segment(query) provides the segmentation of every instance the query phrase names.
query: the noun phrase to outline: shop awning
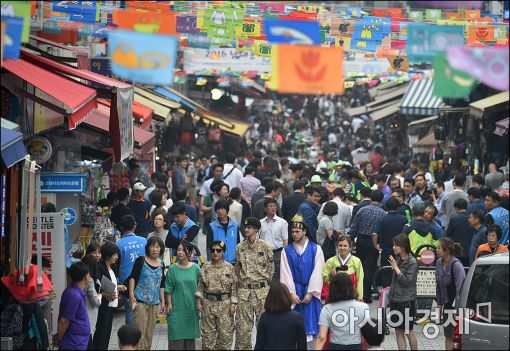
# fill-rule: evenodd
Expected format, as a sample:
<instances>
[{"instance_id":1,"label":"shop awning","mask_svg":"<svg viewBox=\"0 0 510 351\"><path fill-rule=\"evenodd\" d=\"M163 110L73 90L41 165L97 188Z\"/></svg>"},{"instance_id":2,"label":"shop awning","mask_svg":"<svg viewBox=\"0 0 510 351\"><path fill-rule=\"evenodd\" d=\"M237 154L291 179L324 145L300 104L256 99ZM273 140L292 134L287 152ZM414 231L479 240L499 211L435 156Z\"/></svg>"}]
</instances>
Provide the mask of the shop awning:
<instances>
[{"instance_id":1,"label":"shop awning","mask_svg":"<svg viewBox=\"0 0 510 351\"><path fill-rule=\"evenodd\" d=\"M417 126L424 124L426 124L434 121L438 119L438 116L430 116L432 117L428 117L410 122L408 125L408 127Z\"/></svg>"},{"instance_id":2,"label":"shop awning","mask_svg":"<svg viewBox=\"0 0 510 351\"><path fill-rule=\"evenodd\" d=\"M494 134L498 135L499 136L503 136L506 134L507 134L509 127L509 117L506 118L501 120L497 122L496 123L496 128L494 132Z\"/></svg>"},{"instance_id":3,"label":"shop awning","mask_svg":"<svg viewBox=\"0 0 510 351\"><path fill-rule=\"evenodd\" d=\"M407 83L406 85L391 89L383 90L379 91L379 95L375 97L375 100L371 102L366 105L368 109L369 109L375 106L383 104L396 99L400 99L406 92L408 88L408 87Z\"/></svg>"},{"instance_id":4,"label":"shop awning","mask_svg":"<svg viewBox=\"0 0 510 351\"><path fill-rule=\"evenodd\" d=\"M381 109L375 111L369 114L370 118L375 122L383 119L393 115L399 112L399 103L398 101L394 103Z\"/></svg>"},{"instance_id":5,"label":"shop awning","mask_svg":"<svg viewBox=\"0 0 510 351\"><path fill-rule=\"evenodd\" d=\"M88 70L75 68L75 67L58 62L52 60L29 52L25 49L21 49L21 56L24 60L29 61L37 65L54 71L63 74L82 79L111 88L127 89L132 88L132 85Z\"/></svg>"},{"instance_id":6,"label":"shop awning","mask_svg":"<svg viewBox=\"0 0 510 351\"><path fill-rule=\"evenodd\" d=\"M23 143L23 134L17 131L1 127L1 156L4 164L8 168L20 161L23 160L28 153Z\"/></svg>"},{"instance_id":7,"label":"shop awning","mask_svg":"<svg viewBox=\"0 0 510 351\"><path fill-rule=\"evenodd\" d=\"M158 95L148 90L140 88L135 86L134 91L135 92L134 99L135 101L153 109L154 114L159 117L163 119L171 119L171 109L177 109L182 106L177 102L172 101Z\"/></svg>"},{"instance_id":8,"label":"shop awning","mask_svg":"<svg viewBox=\"0 0 510 351\"><path fill-rule=\"evenodd\" d=\"M159 94L167 98L175 101L191 109L194 113L195 120L198 121L201 116L216 124L218 124L221 130L240 136L244 135L249 127L249 125L243 122L230 119L226 117L218 115L219 114L210 111L200 104L192 100L175 90L167 86L154 88L154 92Z\"/></svg>"},{"instance_id":9,"label":"shop awning","mask_svg":"<svg viewBox=\"0 0 510 351\"><path fill-rule=\"evenodd\" d=\"M412 147L414 153L427 153L431 152L432 148L437 145L437 140L435 139L434 132L432 131L425 136L416 142Z\"/></svg>"},{"instance_id":10,"label":"shop awning","mask_svg":"<svg viewBox=\"0 0 510 351\"><path fill-rule=\"evenodd\" d=\"M84 85L62 77L44 69L23 59L8 59L3 61L3 68L43 91L55 99L62 103L63 106L55 106L55 109L68 117L68 121L69 129L74 129L80 122L84 120L91 111L97 107L96 94L95 90ZM24 94L35 101L40 102L41 99L24 92Z\"/></svg>"},{"instance_id":11,"label":"shop awning","mask_svg":"<svg viewBox=\"0 0 510 351\"><path fill-rule=\"evenodd\" d=\"M356 116L361 115L367 112L366 106L364 105L362 106L351 108L346 109L346 112L352 117Z\"/></svg>"},{"instance_id":12,"label":"shop awning","mask_svg":"<svg viewBox=\"0 0 510 351\"><path fill-rule=\"evenodd\" d=\"M94 110L84 123L85 124L105 132L109 133L109 123L110 109L105 106L100 106L95 110ZM133 126L133 134L135 143L135 147L140 148L144 147L145 148L147 144L154 146L154 133L145 130L137 126Z\"/></svg>"},{"instance_id":13,"label":"shop awning","mask_svg":"<svg viewBox=\"0 0 510 351\"><path fill-rule=\"evenodd\" d=\"M149 127L152 120L152 113L154 111L150 108L140 103L133 101L132 107L133 117L139 120L143 129L147 129ZM100 99L98 102L103 105L110 107L112 102L109 100Z\"/></svg>"},{"instance_id":14,"label":"shop awning","mask_svg":"<svg viewBox=\"0 0 510 351\"><path fill-rule=\"evenodd\" d=\"M509 99L509 91L505 91L478 101L474 102L470 104L470 114L477 118L482 118L484 114L489 113L493 111L506 110L508 111Z\"/></svg>"},{"instance_id":15,"label":"shop awning","mask_svg":"<svg viewBox=\"0 0 510 351\"><path fill-rule=\"evenodd\" d=\"M441 98L433 95L433 78L423 78L421 79L412 81L400 104L400 111L402 114L413 115L420 115L425 116L437 114L437 109L444 105L444 104Z\"/></svg>"}]
</instances>

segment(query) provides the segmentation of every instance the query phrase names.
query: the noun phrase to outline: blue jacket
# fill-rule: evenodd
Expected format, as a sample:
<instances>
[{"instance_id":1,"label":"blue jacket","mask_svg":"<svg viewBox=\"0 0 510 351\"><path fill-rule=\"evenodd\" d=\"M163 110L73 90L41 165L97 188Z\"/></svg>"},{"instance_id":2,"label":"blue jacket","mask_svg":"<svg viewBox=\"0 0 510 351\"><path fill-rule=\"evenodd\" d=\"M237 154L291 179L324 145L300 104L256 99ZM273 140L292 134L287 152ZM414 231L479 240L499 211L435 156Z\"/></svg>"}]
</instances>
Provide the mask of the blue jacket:
<instances>
[{"instance_id":1,"label":"blue jacket","mask_svg":"<svg viewBox=\"0 0 510 351\"><path fill-rule=\"evenodd\" d=\"M123 236L116 244L118 247L120 252L119 269L119 284L124 284L124 283L130 275L135 261L138 256L145 256L145 248L147 241L145 238L138 236L133 233L128 233Z\"/></svg>"},{"instance_id":2,"label":"blue jacket","mask_svg":"<svg viewBox=\"0 0 510 351\"><path fill-rule=\"evenodd\" d=\"M236 247L239 241L239 226L237 222L230 219L226 231L221 223L217 220L214 221L210 223L210 227L212 232L213 240L218 240L224 242L226 246L226 250L224 260L234 265L235 261L235 257Z\"/></svg>"},{"instance_id":3,"label":"blue jacket","mask_svg":"<svg viewBox=\"0 0 510 351\"><path fill-rule=\"evenodd\" d=\"M309 200L305 199L298 209L298 213L301 213L304 219L304 221L308 229L310 235L316 242L316 233L318 229L318 222L317 217L320 211L320 207L310 202Z\"/></svg>"},{"instance_id":4,"label":"blue jacket","mask_svg":"<svg viewBox=\"0 0 510 351\"><path fill-rule=\"evenodd\" d=\"M196 226L195 222L188 218L184 226L180 229L176 222L172 223L170 227L170 234L173 238L167 238L165 245L168 247L173 249L173 255L175 255L176 250L179 242L180 242L191 227ZM186 239L191 242L194 238L187 237Z\"/></svg>"}]
</instances>

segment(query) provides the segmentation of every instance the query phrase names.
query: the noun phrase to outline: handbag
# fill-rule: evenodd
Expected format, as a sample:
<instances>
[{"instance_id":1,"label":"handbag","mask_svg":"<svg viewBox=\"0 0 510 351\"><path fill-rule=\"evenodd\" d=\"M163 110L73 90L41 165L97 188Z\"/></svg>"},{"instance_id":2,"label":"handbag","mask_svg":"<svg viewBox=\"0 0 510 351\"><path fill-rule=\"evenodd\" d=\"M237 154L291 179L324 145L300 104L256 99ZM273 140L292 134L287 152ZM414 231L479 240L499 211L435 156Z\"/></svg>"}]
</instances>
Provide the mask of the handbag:
<instances>
[{"instance_id":1,"label":"handbag","mask_svg":"<svg viewBox=\"0 0 510 351\"><path fill-rule=\"evenodd\" d=\"M321 247L325 257L325 261L326 261L330 258L336 255L336 250L335 243L338 238L338 234L334 229L333 232L332 238L329 238L327 235Z\"/></svg>"}]
</instances>

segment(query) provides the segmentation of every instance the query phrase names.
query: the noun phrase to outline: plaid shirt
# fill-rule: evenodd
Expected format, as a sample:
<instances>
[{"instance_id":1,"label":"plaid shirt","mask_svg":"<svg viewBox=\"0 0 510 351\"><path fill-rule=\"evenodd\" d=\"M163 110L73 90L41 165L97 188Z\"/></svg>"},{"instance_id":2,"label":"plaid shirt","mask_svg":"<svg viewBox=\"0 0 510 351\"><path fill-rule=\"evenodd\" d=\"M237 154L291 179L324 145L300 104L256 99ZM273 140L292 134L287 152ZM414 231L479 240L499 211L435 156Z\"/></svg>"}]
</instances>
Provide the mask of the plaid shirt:
<instances>
[{"instance_id":1,"label":"plaid shirt","mask_svg":"<svg viewBox=\"0 0 510 351\"><path fill-rule=\"evenodd\" d=\"M375 232L375 228L380 218L382 218L386 213L381 207L377 205L371 204L360 209L356 215L353 219L349 233L352 239L362 235L371 236Z\"/></svg>"}]
</instances>

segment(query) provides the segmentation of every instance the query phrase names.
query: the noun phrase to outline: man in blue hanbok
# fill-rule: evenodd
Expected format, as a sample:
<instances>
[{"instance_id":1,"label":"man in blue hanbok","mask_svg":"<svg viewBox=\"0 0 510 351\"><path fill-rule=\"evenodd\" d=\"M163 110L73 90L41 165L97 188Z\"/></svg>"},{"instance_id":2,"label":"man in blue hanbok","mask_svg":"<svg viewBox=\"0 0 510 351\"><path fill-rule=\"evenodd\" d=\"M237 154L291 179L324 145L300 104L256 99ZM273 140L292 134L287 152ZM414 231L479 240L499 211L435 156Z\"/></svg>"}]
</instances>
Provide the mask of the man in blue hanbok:
<instances>
[{"instance_id":1,"label":"man in blue hanbok","mask_svg":"<svg viewBox=\"0 0 510 351\"><path fill-rule=\"evenodd\" d=\"M292 235L293 243L285 247L281 254L280 281L287 286L291 294L293 301L293 309L303 315L307 337L307 342L312 341L318 334L318 323L321 310L320 296L323 282L321 274L324 263L324 256L320 246L309 238L309 234L308 229L305 224L302 215L299 213L292 218Z\"/></svg>"}]
</instances>

